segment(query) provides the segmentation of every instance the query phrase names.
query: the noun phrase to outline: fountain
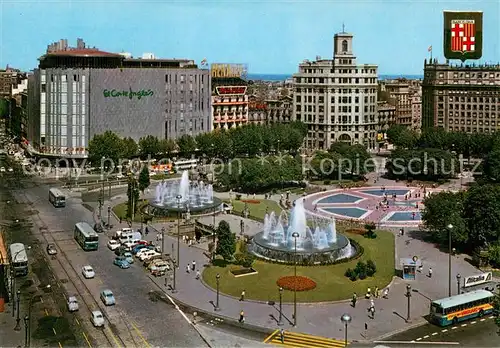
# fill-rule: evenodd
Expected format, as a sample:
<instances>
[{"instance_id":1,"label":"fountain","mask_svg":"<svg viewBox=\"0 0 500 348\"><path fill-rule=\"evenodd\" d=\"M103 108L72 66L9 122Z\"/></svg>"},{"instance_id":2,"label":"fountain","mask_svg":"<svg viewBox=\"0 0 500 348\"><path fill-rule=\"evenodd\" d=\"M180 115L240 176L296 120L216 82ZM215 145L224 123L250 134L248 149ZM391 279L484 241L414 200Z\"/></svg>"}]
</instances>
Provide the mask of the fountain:
<instances>
[{"instance_id":1,"label":"fountain","mask_svg":"<svg viewBox=\"0 0 500 348\"><path fill-rule=\"evenodd\" d=\"M254 236L252 240L251 251L258 257L286 263L294 262L296 256L299 261L315 264L322 263L330 263L337 260L352 257L356 251L347 237L336 233L336 225L335 220L313 215L306 214L303 199L298 199L289 215L283 212L278 216L273 212L265 215L263 231ZM297 232L298 237L293 237L293 232Z\"/></svg>"},{"instance_id":2,"label":"fountain","mask_svg":"<svg viewBox=\"0 0 500 348\"><path fill-rule=\"evenodd\" d=\"M185 210L192 212L202 212L212 210L221 206L222 201L214 196L213 192L213 188L211 184L206 184L201 181L197 182L190 182L188 171L184 171L181 176L180 180L175 180L163 181L156 186L154 200L150 204L153 208L156 214L165 215L165 212L175 212Z\"/></svg>"}]
</instances>

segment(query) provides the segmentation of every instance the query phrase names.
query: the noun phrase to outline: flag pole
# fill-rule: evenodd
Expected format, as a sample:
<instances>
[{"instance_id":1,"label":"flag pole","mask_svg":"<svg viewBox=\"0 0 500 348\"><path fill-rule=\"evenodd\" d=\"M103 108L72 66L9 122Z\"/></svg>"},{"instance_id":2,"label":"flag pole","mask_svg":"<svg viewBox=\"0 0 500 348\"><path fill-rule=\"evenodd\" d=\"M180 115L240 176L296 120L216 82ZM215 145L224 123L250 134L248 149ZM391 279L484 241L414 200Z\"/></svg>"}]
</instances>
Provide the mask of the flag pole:
<instances>
[{"instance_id":1,"label":"flag pole","mask_svg":"<svg viewBox=\"0 0 500 348\"><path fill-rule=\"evenodd\" d=\"M431 45L430 50L430 60L432 64L432 51L433 49Z\"/></svg>"}]
</instances>

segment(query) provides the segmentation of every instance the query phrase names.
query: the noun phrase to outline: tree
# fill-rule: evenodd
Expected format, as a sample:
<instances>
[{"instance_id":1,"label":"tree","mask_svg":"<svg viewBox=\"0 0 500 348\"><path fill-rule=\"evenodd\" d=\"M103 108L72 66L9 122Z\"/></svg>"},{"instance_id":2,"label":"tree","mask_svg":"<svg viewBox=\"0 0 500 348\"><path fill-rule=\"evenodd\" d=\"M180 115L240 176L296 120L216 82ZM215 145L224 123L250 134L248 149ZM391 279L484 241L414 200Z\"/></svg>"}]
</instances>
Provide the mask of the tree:
<instances>
[{"instance_id":1,"label":"tree","mask_svg":"<svg viewBox=\"0 0 500 348\"><path fill-rule=\"evenodd\" d=\"M9 103L8 99L2 98L0 98L0 118L6 118L9 114Z\"/></svg>"},{"instance_id":2,"label":"tree","mask_svg":"<svg viewBox=\"0 0 500 348\"><path fill-rule=\"evenodd\" d=\"M134 139L131 138L131 137L127 137L122 140L123 142L123 157L129 159L134 158L138 153L138 146Z\"/></svg>"},{"instance_id":3,"label":"tree","mask_svg":"<svg viewBox=\"0 0 500 348\"><path fill-rule=\"evenodd\" d=\"M225 261L231 261L236 250L236 238L235 234L231 232L229 224L224 220L219 223L219 224L216 230L216 234L218 239L216 250L216 254L222 256Z\"/></svg>"},{"instance_id":4,"label":"tree","mask_svg":"<svg viewBox=\"0 0 500 348\"><path fill-rule=\"evenodd\" d=\"M482 164L483 166L483 173L486 180L496 182L500 182L500 146L498 147L496 146L486 155Z\"/></svg>"},{"instance_id":5,"label":"tree","mask_svg":"<svg viewBox=\"0 0 500 348\"><path fill-rule=\"evenodd\" d=\"M404 126L396 124L391 126L387 131L387 136L392 144L398 147L406 148L410 149L414 147L416 143L418 138L418 134L413 131L408 129Z\"/></svg>"},{"instance_id":6,"label":"tree","mask_svg":"<svg viewBox=\"0 0 500 348\"><path fill-rule=\"evenodd\" d=\"M193 137L187 134L185 134L178 138L176 142L180 152L185 155L193 153L196 149L197 145Z\"/></svg>"},{"instance_id":7,"label":"tree","mask_svg":"<svg viewBox=\"0 0 500 348\"><path fill-rule=\"evenodd\" d=\"M127 208L126 217L132 219L133 219L138 208L139 198L139 191L138 184L136 179L133 175L129 175L127 189L127 195L128 199L127 204Z\"/></svg>"},{"instance_id":8,"label":"tree","mask_svg":"<svg viewBox=\"0 0 500 348\"><path fill-rule=\"evenodd\" d=\"M171 153L175 151L175 142L171 139L163 139L161 140L160 141L159 148L161 154L169 156Z\"/></svg>"},{"instance_id":9,"label":"tree","mask_svg":"<svg viewBox=\"0 0 500 348\"><path fill-rule=\"evenodd\" d=\"M159 139L157 137L150 135L148 135L148 136L140 138L139 141L139 145L141 158L146 158L149 156L155 157L161 152L160 143Z\"/></svg>"},{"instance_id":10,"label":"tree","mask_svg":"<svg viewBox=\"0 0 500 348\"><path fill-rule=\"evenodd\" d=\"M144 191L150 184L150 179L149 170L147 166L148 165L144 165L139 175L138 183L139 187L139 189L144 195Z\"/></svg>"},{"instance_id":11,"label":"tree","mask_svg":"<svg viewBox=\"0 0 500 348\"><path fill-rule=\"evenodd\" d=\"M89 158L91 162L95 166L100 166L102 158L113 161L110 164L108 160L103 162L107 169L111 168L113 165L117 165L119 163L119 159L123 156L124 149L123 148L123 142L117 134L111 131L107 131L102 134L97 134L90 140L88 149L89 153Z\"/></svg>"}]
</instances>

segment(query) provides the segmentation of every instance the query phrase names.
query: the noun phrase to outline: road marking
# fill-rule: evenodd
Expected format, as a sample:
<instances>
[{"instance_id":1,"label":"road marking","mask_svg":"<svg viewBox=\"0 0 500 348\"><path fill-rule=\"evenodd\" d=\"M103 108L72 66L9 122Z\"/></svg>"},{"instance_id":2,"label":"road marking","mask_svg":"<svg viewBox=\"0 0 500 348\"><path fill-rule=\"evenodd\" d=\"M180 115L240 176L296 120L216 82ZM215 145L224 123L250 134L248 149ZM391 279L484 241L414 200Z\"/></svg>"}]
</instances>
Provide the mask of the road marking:
<instances>
[{"instance_id":1,"label":"road marking","mask_svg":"<svg viewBox=\"0 0 500 348\"><path fill-rule=\"evenodd\" d=\"M56 332L55 328L52 328L54 335L57 336L57 332Z\"/></svg>"},{"instance_id":2,"label":"road marking","mask_svg":"<svg viewBox=\"0 0 500 348\"><path fill-rule=\"evenodd\" d=\"M78 326L79 324L80 326L80 323L78 319L76 317L75 320Z\"/></svg>"},{"instance_id":3,"label":"road marking","mask_svg":"<svg viewBox=\"0 0 500 348\"><path fill-rule=\"evenodd\" d=\"M82 334L89 347L92 348L92 346L86 334L84 333L86 332L82 332Z\"/></svg>"},{"instance_id":4,"label":"road marking","mask_svg":"<svg viewBox=\"0 0 500 348\"><path fill-rule=\"evenodd\" d=\"M102 286L103 283L101 279L99 278L97 278L97 280Z\"/></svg>"},{"instance_id":5,"label":"road marking","mask_svg":"<svg viewBox=\"0 0 500 348\"><path fill-rule=\"evenodd\" d=\"M448 329L444 329L440 331L443 332L443 333L448 331Z\"/></svg>"},{"instance_id":6,"label":"road marking","mask_svg":"<svg viewBox=\"0 0 500 348\"><path fill-rule=\"evenodd\" d=\"M121 346L118 341L117 339L109 327L108 326L108 330L111 335L117 346L117 347L121 347Z\"/></svg>"},{"instance_id":7,"label":"road marking","mask_svg":"<svg viewBox=\"0 0 500 348\"><path fill-rule=\"evenodd\" d=\"M482 318L484 319L480 319L481 322L485 321L487 319Z\"/></svg>"},{"instance_id":8,"label":"road marking","mask_svg":"<svg viewBox=\"0 0 500 348\"><path fill-rule=\"evenodd\" d=\"M47 309L44 309L45 313L45 316L49 316Z\"/></svg>"},{"instance_id":9,"label":"road marking","mask_svg":"<svg viewBox=\"0 0 500 348\"><path fill-rule=\"evenodd\" d=\"M416 341L418 341L422 340L422 338L417 338Z\"/></svg>"},{"instance_id":10,"label":"road marking","mask_svg":"<svg viewBox=\"0 0 500 348\"><path fill-rule=\"evenodd\" d=\"M43 297L40 297L40 301L43 305L43 302L44 304Z\"/></svg>"},{"instance_id":11,"label":"road marking","mask_svg":"<svg viewBox=\"0 0 500 348\"><path fill-rule=\"evenodd\" d=\"M473 321L469 324L475 324L476 322L477 321Z\"/></svg>"},{"instance_id":12,"label":"road marking","mask_svg":"<svg viewBox=\"0 0 500 348\"><path fill-rule=\"evenodd\" d=\"M432 336L434 336L438 334L438 332L434 332L433 334L432 332Z\"/></svg>"},{"instance_id":13,"label":"road marking","mask_svg":"<svg viewBox=\"0 0 500 348\"><path fill-rule=\"evenodd\" d=\"M429 338L429 335L426 335L422 338L425 339Z\"/></svg>"},{"instance_id":14,"label":"road marking","mask_svg":"<svg viewBox=\"0 0 500 348\"><path fill-rule=\"evenodd\" d=\"M144 337L141 332L134 323L132 320L131 322L130 322L134 329L140 337L144 343L145 343L146 347L151 347L150 345Z\"/></svg>"},{"instance_id":15,"label":"road marking","mask_svg":"<svg viewBox=\"0 0 500 348\"><path fill-rule=\"evenodd\" d=\"M457 327L452 327L452 330L459 328Z\"/></svg>"},{"instance_id":16,"label":"road marking","mask_svg":"<svg viewBox=\"0 0 500 348\"><path fill-rule=\"evenodd\" d=\"M59 341L58 343L59 347L62 348L64 347L62 345Z\"/></svg>"},{"instance_id":17,"label":"road marking","mask_svg":"<svg viewBox=\"0 0 500 348\"><path fill-rule=\"evenodd\" d=\"M467 326L467 324L462 324L461 327L463 327Z\"/></svg>"},{"instance_id":18,"label":"road marking","mask_svg":"<svg viewBox=\"0 0 500 348\"><path fill-rule=\"evenodd\" d=\"M269 335L263 342L263 343L267 343L270 339L274 337L274 335L278 333L279 329L277 329Z\"/></svg>"}]
</instances>

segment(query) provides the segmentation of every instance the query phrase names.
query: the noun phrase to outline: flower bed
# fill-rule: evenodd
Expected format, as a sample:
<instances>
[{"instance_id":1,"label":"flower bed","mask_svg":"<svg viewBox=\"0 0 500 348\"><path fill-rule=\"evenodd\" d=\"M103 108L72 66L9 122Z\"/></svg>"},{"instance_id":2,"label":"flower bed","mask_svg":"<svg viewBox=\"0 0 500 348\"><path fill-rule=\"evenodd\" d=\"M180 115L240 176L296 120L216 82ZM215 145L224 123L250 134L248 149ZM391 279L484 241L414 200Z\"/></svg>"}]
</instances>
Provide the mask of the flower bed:
<instances>
[{"instance_id":1,"label":"flower bed","mask_svg":"<svg viewBox=\"0 0 500 348\"><path fill-rule=\"evenodd\" d=\"M280 287L286 290L297 291L306 291L313 290L317 286L316 282L311 279L307 277L301 276L286 276L278 279L277 284Z\"/></svg>"},{"instance_id":2,"label":"flower bed","mask_svg":"<svg viewBox=\"0 0 500 348\"><path fill-rule=\"evenodd\" d=\"M246 200L242 200L240 201L246 203L251 204L260 204L261 202L260 200L252 199L244 199Z\"/></svg>"},{"instance_id":3,"label":"flower bed","mask_svg":"<svg viewBox=\"0 0 500 348\"><path fill-rule=\"evenodd\" d=\"M350 228L352 229L347 229L345 232L354 234L363 235L367 232L366 229L362 228Z\"/></svg>"}]
</instances>

